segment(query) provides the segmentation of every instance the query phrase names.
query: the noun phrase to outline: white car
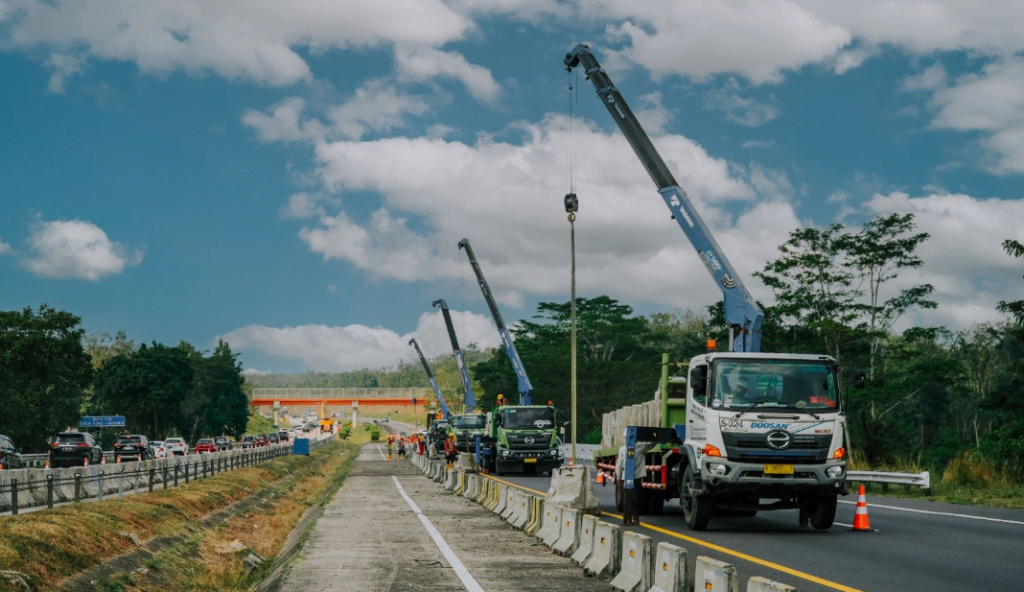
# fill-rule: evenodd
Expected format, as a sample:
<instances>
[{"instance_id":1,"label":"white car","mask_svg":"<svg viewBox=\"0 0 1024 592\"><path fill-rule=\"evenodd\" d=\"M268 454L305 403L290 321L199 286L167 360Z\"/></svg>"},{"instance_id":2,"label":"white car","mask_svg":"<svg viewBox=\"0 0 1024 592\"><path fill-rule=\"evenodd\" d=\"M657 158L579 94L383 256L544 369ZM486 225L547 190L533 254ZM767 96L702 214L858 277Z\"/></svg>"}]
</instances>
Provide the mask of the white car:
<instances>
[{"instance_id":1,"label":"white car","mask_svg":"<svg viewBox=\"0 0 1024 592\"><path fill-rule=\"evenodd\" d=\"M168 455L167 450L164 446L164 443L161 441L151 441L149 444L153 460L157 460L166 459Z\"/></svg>"},{"instance_id":2,"label":"white car","mask_svg":"<svg viewBox=\"0 0 1024 592\"><path fill-rule=\"evenodd\" d=\"M169 455L179 455L183 456L188 454L189 449L187 444L183 438L169 438L164 440L163 445Z\"/></svg>"}]
</instances>

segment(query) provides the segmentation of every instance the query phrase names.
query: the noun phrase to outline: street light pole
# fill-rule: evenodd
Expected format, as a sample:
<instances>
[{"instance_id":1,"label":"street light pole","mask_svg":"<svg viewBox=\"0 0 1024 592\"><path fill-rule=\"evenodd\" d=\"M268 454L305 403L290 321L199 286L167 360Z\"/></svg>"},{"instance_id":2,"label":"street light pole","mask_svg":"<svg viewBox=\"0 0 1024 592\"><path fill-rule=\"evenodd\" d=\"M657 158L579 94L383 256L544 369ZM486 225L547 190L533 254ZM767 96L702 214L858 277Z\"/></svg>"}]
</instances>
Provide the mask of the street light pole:
<instances>
[{"instance_id":1,"label":"street light pole","mask_svg":"<svg viewBox=\"0 0 1024 592\"><path fill-rule=\"evenodd\" d=\"M571 277L571 299L570 303L571 323L571 463L575 461L577 452L576 448L577 440L577 333L576 310L576 271L575 248L575 230L574 223L578 209L578 201L575 193L569 193L564 197L565 207L568 214L567 218L570 224Z\"/></svg>"}]
</instances>

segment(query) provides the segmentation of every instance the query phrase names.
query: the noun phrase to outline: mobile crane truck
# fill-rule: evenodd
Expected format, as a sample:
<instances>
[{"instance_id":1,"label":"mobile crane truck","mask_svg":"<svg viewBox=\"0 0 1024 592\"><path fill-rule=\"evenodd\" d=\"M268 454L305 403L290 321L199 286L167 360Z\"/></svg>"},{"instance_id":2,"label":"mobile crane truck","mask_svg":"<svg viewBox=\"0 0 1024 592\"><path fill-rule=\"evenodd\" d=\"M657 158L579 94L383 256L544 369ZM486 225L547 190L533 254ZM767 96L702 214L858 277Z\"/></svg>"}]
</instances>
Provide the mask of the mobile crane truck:
<instances>
[{"instance_id":1,"label":"mobile crane truck","mask_svg":"<svg viewBox=\"0 0 1024 592\"><path fill-rule=\"evenodd\" d=\"M464 390L464 401L467 413L452 415L448 418L448 425L445 434L456 434L456 447L459 452L472 453L475 449L475 444L478 437L485 437L486 417L481 414L472 413L476 406L476 401L465 363L464 356L459 344L448 306L442 298L434 302L433 306L440 307L444 318Z\"/></svg>"},{"instance_id":2,"label":"mobile crane truck","mask_svg":"<svg viewBox=\"0 0 1024 592\"><path fill-rule=\"evenodd\" d=\"M505 324L468 239L463 238L458 244L460 250L465 250L500 336L503 346L516 374L519 397L519 405L498 405L488 416L488 437L484 445L489 446L491 468L499 475L509 472L549 472L561 466L563 460L558 445L555 407L550 406L532 405L533 388L510 334Z\"/></svg>"},{"instance_id":3,"label":"mobile crane truck","mask_svg":"<svg viewBox=\"0 0 1024 592\"><path fill-rule=\"evenodd\" d=\"M602 435L606 448L594 457L599 468L613 467L618 503L626 524L634 524L638 513L659 513L667 499L679 498L688 528L704 531L713 515L752 515L764 510L799 509L800 524L823 530L832 527L839 495L846 495L845 418L841 410L836 360L828 356L760 353L762 313L627 104L586 44L578 44L563 59L567 70L580 66L654 182L667 206L723 294L725 318L730 328L730 352L711 352L691 358L685 378L669 379L665 360L657 402L606 414Z\"/></svg>"},{"instance_id":4,"label":"mobile crane truck","mask_svg":"<svg viewBox=\"0 0 1024 592\"><path fill-rule=\"evenodd\" d=\"M427 376L438 402L440 409L439 417L431 417L427 424L427 430L428 440L427 444L428 458L434 458L438 456L437 440L439 431L442 435L447 433L447 421L450 416L450 410L433 374L433 373L416 340L413 337L409 342L415 349ZM443 451L443 442L440 442L441 448Z\"/></svg>"}]
</instances>

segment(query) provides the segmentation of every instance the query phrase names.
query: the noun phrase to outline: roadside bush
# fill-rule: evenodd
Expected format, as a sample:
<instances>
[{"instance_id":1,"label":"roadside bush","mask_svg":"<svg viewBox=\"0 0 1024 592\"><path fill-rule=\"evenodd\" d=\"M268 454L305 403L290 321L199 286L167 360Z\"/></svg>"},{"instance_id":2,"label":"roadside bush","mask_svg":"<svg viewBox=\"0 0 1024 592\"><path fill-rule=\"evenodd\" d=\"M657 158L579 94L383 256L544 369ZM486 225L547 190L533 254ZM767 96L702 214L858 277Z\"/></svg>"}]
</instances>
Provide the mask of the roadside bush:
<instances>
[{"instance_id":1,"label":"roadside bush","mask_svg":"<svg viewBox=\"0 0 1024 592\"><path fill-rule=\"evenodd\" d=\"M978 454L967 452L949 462L941 478L944 484L974 487L990 487L997 483L996 471L990 462Z\"/></svg>"},{"instance_id":2,"label":"roadside bush","mask_svg":"<svg viewBox=\"0 0 1024 592\"><path fill-rule=\"evenodd\" d=\"M344 427L339 431L339 435L341 439L348 439L348 436L349 438L351 432L351 428L347 427Z\"/></svg>"},{"instance_id":3,"label":"roadside bush","mask_svg":"<svg viewBox=\"0 0 1024 592\"><path fill-rule=\"evenodd\" d=\"M380 437L380 431L377 427L372 427L370 430L370 437L371 441L379 441Z\"/></svg>"}]
</instances>

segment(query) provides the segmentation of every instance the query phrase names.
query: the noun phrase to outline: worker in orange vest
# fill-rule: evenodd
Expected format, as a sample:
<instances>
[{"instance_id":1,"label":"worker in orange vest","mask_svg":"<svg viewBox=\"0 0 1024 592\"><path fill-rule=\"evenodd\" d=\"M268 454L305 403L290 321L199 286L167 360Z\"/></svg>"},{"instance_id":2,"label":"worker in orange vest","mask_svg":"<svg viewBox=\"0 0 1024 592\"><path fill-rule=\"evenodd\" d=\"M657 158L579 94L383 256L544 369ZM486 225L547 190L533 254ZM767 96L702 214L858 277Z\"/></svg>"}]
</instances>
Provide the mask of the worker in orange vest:
<instances>
[{"instance_id":1,"label":"worker in orange vest","mask_svg":"<svg viewBox=\"0 0 1024 592\"><path fill-rule=\"evenodd\" d=\"M447 461L447 469L452 470L457 459L457 451L455 434L451 433L445 441L444 448Z\"/></svg>"}]
</instances>

